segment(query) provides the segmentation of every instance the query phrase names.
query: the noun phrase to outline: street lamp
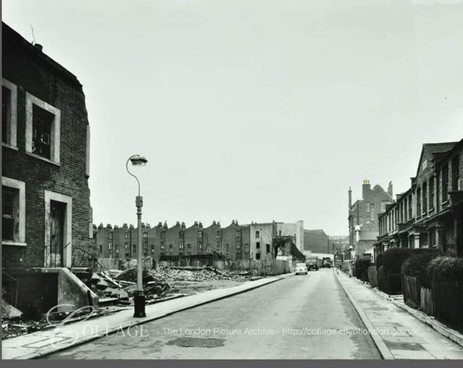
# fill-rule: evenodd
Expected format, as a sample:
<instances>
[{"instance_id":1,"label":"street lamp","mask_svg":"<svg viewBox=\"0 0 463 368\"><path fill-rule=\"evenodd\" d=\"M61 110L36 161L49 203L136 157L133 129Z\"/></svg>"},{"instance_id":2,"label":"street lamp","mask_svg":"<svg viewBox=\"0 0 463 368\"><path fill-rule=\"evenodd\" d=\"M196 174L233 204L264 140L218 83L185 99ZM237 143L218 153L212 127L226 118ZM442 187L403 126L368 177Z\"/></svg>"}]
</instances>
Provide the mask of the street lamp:
<instances>
[{"instance_id":1,"label":"street lamp","mask_svg":"<svg viewBox=\"0 0 463 368\"><path fill-rule=\"evenodd\" d=\"M140 193L140 183L137 177L129 171L129 161L135 166L144 166L148 162L147 159L137 154L130 156L126 163L126 169L128 173L136 179L138 186L138 195L136 198L137 215L138 231L137 254L137 288L136 292L134 296L134 317L146 317L145 308L145 297L143 289L143 276L142 253L142 234L141 225L142 213L143 199Z\"/></svg>"}]
</instances>

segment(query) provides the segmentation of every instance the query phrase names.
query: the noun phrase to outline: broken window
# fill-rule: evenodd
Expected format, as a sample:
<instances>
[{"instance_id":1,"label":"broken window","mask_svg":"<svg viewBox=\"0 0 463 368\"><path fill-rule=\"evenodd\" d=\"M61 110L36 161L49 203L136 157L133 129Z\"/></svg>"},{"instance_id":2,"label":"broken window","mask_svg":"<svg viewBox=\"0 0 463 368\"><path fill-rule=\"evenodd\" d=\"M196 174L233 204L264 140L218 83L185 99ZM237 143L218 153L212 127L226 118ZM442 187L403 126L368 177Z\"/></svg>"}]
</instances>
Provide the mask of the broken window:
<instances>
[{"instance_id":1,"label":"broken window","mask_svg":"<svg viewBox=\"0 0 463 368\"><path fill-rule=\"evenodd\" d=\"M2 189L2 239L17 242L19 241L19 189L13 188L3 186Z\"/></svg>"},{"instance_id":2,"label":"broken window","mask_svg":"<svg viewBox=\"0 0 463 368\"><path fill-rule=\"evenodd\" d=\"M32 153L36 154L48 159L51 159L51 148L52 132L54 121L55 116L51 113L45 110L34 104L33 107L32 132Z\"/></svg>"},{"instance_id":3,"label":"broken window","mask_svg":"<svg viewBox=\"0 0 463 368\"><path fill-rule=\"evenodd\" d=\"M125 232L125 238L128 239L129 237L129 233L127 232Z\"/></svg>"},{"instance_id":4,"label":"broken window","mask_svg":"<svg viewBox=\"0 0 463 368\"><path fill-rule=\"evenodd\" d=\"M270 244L266 244L266 252L269 253L270 253Z\"/></svg>"},{"instance_id":5,"label":"broken window","mask_svg":"<svg viewBox=\"0 0 463 368\"><path fill-rule=\"evenodd\" d=\"M17 99L17 86L14 84L4 79L2 81L2 143L6 144L12 147L17 147L17 141L16 137L17 127L16 111L17 107L16 105Z\"/></svg>"},{"instance_id":6,"label":"broken window","mask_svg":"<svg viewBox=\"0 0 463 368\"><path fill-rule=\"evenodd\" d=\"M143 234L143 238L147 238L148 236L148 232L144 232Z\"/></svg>"},{"instance_id":7,"label":"broken window","mask_svg":"<svg viewBox=\"0 0 463 368\"><path fill-rule=\"evenodd\" d=\"M256 253L256 260L260 260L261 256L261 254L260 253Z\"/></svg>"},{"instance_id":8,"label":"broken window","mask_svg":"<svg viewBox=\"0 0 463 368\"><path fill-rule=\"evenodd\" d=\"M260 232L258 231L255 232L255 237L258 238L260 237Z\"/></svg>"},{"instance_id":9,"label":"broken window","mask_svg":"<svg viewBox=\"0 0 463 368\"><path fill-rule=\"evenodd\" d=\"M11 90L2 85L2 143L10 144L9 140L11 127Z\"/></svg>"},{"instance_id":10,"label":"broken window","mask_svg":"<svg viewBox=\"0 0 463 368\"><path fill-rule=\"evenodd\" d=\"M256 242L256 249L260 249L260 242Z\"/></svg>"}]
</instances>

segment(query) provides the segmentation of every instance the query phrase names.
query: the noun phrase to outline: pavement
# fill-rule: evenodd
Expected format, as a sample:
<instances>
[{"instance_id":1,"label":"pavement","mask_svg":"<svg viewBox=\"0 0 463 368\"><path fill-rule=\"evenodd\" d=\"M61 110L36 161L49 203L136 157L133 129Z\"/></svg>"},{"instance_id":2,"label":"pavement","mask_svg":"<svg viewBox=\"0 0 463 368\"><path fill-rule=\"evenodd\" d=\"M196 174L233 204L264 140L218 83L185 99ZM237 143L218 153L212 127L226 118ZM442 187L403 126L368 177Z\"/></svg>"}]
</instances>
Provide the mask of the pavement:
<instances>
[{"instance_id":1,"label":"pavement","mask_svg":"<svg viewBox=\"0 0 463 368\"><path fill-rule=\"evenodd\" d=\"M124 331L130 331L136 326L188 309L207 303L225 298L267 285L291 276L289 274L265 278L253 281L245 282L240 285L228 288L216 289L181 298L170 300L160 303L146 306L146 318L133 318L133 306L119 312L100 317L65 325L58 327L12 338L2 341L2 359L34 359L78 345L83 344L104 336ZM94 357L98 359L99 355Z\"/></svg>"},{"instance_id":2,"label":"pavement","mask_svg":"<svg viewBox=\"0 0 463 368\"><path fill-rule=\"evenodd\" d=\"M463 359L463 348L459 345L443 336L429 325L421 321L394 302L372 289L367 287L356 279L341 272L335 273L339 281L374 340L384 359Z\"/></svg>"},{"instance_id":3,"label":"pavement","mask_svg":"<svg viewBox=\"0 0 463 368\"><path fill-rule=\"evenodd\" d=\"M381 359L380 353L357 313L330 269L323 269L318 271L311 271L308 275L290 276L271 284L164 317L139 326L129 332L122 332L108 336L44 357L44 359L82 360L87 359L300 359Z\"/></svg>"}]
</instances>

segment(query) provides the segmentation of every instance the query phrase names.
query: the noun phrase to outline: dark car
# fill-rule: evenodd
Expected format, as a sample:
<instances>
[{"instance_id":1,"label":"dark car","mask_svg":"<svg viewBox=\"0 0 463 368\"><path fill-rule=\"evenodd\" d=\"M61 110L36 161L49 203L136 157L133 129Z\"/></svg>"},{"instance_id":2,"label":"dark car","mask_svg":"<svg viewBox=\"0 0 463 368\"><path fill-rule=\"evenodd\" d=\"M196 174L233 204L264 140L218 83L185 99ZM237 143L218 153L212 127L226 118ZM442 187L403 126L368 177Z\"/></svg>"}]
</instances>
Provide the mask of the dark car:
<instances>
[{"instance_id":1,"label":"dark car","mask_svg":"<svg viewBox=\"0 0 463 368\"><path fill-rule=\"evenodd\" d=\"M328 257L324 257L322 261L322 267L325 268L331 268L332 266L331 259Z\"/></svg>"},{"instance_id":2,"label":"dark car","mask_svg":"<svg viewBox=\"0 0 463 368\"><path fill-rule=\"evenodd\" d=\"M309 271L312 270L318 270L319 268L316 261L310 261L310 260L306 263L307 265L307 267Z\"/></svg>"}]
</instances>

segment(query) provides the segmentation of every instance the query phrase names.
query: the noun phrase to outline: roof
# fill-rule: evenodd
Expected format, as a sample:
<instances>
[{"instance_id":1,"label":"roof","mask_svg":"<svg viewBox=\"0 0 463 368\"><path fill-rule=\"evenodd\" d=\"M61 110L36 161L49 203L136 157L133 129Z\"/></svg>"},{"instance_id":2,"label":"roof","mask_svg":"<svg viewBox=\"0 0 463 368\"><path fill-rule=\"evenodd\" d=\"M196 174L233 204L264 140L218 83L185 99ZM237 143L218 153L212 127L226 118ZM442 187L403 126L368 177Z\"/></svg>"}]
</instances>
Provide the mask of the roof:
<instances>
[{"instance_id":1,"label":"roof","mask_svg":"<svg viewBox=\"0 0 463 368\"><path fill-rule=\"evenodd\" d=\"M441 142L437 143L423 143L422 148L418 164L416 177L418 177L420 167L424 151L426 150L432 154L436 154L443 153L450 151L458 142Z\"/></svg>"},{"instance_id":2,"label":"roof","mask_svg":"<svg viewBox=\"0 0 463 368\"><path fill-rule=\"evenodd\" d=\"M82 86L76 76L60 64L47 55L41 50L28 41L12 28L2 21L2 37L3 57L9 53L15 53L19 51L27 53L30 57L40 61L45 65L52 68L69 82L76 86L81 88Z\"/></svg>"},{"instance_id":3,"label":"roof","mask_svg":"<svg viewBox=\"0 0 463 368\"><path fill-rule=\"evenodd\" d=\"M446 160L457 150L461 147L463 146L463 139L460 140L460 141L455 144L454 145L451 149L445 152L442 156L438 158L439 162L445 161Z\"/></svg>"},{"instance_id":4,"label":"roof","mask_svg":"<svg viewBox=\"0 0 463 368\"><path fill-rule=\"evenodd\" d=\"M326 235L326 234L323 229L306 230L304 228L304 232L306 233L320 235Z\"/></svg>"}]
</instances>

